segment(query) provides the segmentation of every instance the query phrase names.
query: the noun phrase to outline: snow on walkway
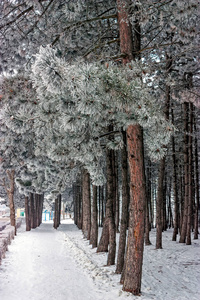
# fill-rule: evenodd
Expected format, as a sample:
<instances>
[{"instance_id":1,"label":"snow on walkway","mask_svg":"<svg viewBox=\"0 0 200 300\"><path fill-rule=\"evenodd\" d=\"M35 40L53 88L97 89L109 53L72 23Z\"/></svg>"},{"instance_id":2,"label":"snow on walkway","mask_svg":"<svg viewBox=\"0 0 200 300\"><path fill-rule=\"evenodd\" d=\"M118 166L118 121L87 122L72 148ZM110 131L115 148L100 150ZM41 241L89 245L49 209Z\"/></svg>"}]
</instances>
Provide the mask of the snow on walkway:
<instances>
[{"instance_id":1,"label":"snow on walkway","mask_svg":"<svg viewBox=\"0 0 200 300\"><path fill-rule=\"evenodd\" d=\"M152 246L145 246L142 285L142 296L136 297L131 294L122 291L122 286L119 284L120 276L115 274L115 266L106 267L107 253L96 253L96 249L92 249L87 240L83 239L81 231L74 225L72 220L68 220L62 221L62 225L56 231L52 227L52 223L47 223L43 224L38 228L29 232L24 231L25 225L18 231L18 235L9 247L7 254L0 267L0 300L40 300L44 299L49 300L121 300L200 300L200 240L192 240L192 245L190 246L171 241L172 234L172 230L163 233L163 250L155 250L155 230L151 230L151 236Z\"/></svg>"},{"instance_id":2,"label":"snow on walkway","mask_svg":"<svg viewBox=\"0 0 200 300\"><path fill-rule=\"evenodd\" d=\"M106 253L96 253L96 249L92 249L87 240L82 238L82 233L73 224L71 227L67 227L60 228L63 232L67 228L66 235L66 241L69 247L71 247L74 258L79 265L86 270L94 280L95 284L98 285L105 294L110 294L109 300L121 299L148 300L200 300L200 239L196 240L192 240L192 245L188 246L172 241L172 237L173 229L169 229L163 233L163 249L155 250L156 238L156 229L151 230L150 237L152 245L144 247L143 275L142 278L142 295L139 297L134 297L132 294L123 292L122 287L119 283L120 279L120 275L115 274L115 266L106 267L107 255ZM119 238L119 234L117 234L117 245Z\"/></svg>"},{"instance_id":3,"label":"snow on walkway","mask_svg":"<svg viewBox=\"0 0 200 300\"><path fill-rule=\"evenodd\" d=\"M9 247L9 252L7 252L6 257L3 261L0 267L0 300L38 300L42 299L53 300L87 300L96 300L105 299L101 292L95 288L94 284L91 278L83 273L83 270L79 269L73 260L64 238L63 233L52 228L52 224L42 224L40 227L30 232L18 231L18 235Z\"/></svg>"}]
</instances>

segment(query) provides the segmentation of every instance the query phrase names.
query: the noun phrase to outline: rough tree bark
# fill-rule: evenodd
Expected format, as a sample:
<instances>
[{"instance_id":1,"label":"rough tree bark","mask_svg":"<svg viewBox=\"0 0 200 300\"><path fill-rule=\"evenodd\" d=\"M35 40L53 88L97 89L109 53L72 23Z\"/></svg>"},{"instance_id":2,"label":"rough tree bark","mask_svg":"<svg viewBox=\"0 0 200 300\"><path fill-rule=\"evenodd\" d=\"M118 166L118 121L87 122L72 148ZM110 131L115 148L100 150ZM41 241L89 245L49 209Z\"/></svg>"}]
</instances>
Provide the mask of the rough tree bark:
<instances>
[{"instance_id":1,"label":"rough tree bark","mask_svg":"<svg viewBox=\"0 0 200 300\"><path fill-rule=\"evenodd\" d=\"M123 290L131 292L135 295L139 295L141 291L141 286L142 266L143 258L144 236L144 229L145 207L146 196L145 191L145 176L144 172L143 149L142 130L140 126L135 125L128 128L127 133L128 155L129 160L130 176L130 195L129 218L129 226L127 247L126 262L126 267L124 277Z\"/></svg>"},{"instance_id":2,"label":"rough tree bark","mask_svg":"<svg viewBox=\"0 0 200 300\"><path fill-rule=\"evenodd\" d=\"M92 212L92 219L91 234L90 243L92 244L92 248L93 248L97 247L98 239L98 216L97 199L97 186L93 185L93 195Z\"/></svg>"},{"instance_id":3,"label":"rough tree bark","mask_svg":"<svg viewBox=\"0 0 200 300\"><path fill-rule=\"evenodd\" d=\"M107 185L107 189L106 198L107 196L106 207L105 218L103 224L103 228L99 244L97 250L97 252L108 252L107 265L111 265L115 264L116 244L116 233L115 222L113 206L114 202L114 198L115 192L113 195L113 150L107 149L106 152L106 171Z\"/></svg>"},{"instance_id":4,"label":"rough tree bark","mask_svg":"<svg viewBox=\"0 0 200 300\"><path fill-rule=\"evenodd\" d=\"M117 261L116 272L117 274L121 274L122 270L123 270L125 253L126 243L126 235L128 220L128 209L129 197L129 193L128 188L129 190L128 177L128 170L127 153L126 132L122 130L124 146L121 152L121 160L122 160L121 164L122 184L122 210L121 217L120 230L119 245Z\"/></svg>"},{"instance_id":5,"label":"rough tree bark","mask_svg":"<svg viewBox=\"0 0 200 300\"><path fill-rule=\"evenodd\" d=\"M39 195L37 194L35 194L35 224L37 228L39 225Z\"/></svg>"},{"instance_id":6,"label":"rough tree bark","mask_svg":"<svg viewBox=\"0 0 200 300\"><path fill-rule=\"evenodd\" d=\"M16 226L15 211L14 198L15 180L15 170L8 170L6 171L9 182L9 188L6 184L4 178L4 186L6 190L8 196L10 211L10 222L11 226L14 226L15 230L15 236L17 233Z\"/></svg>"},{"instance_id":7,"label":"rough tree bark","mask_svg":"<svg viewBox=\"0 0 200 300\"><path fill-rule=\"evenodd\" d=\"M100 187L100 192L101 190L100 194L102 206L101 217L101 226L103 226L103 224L105 217L105 201L106 203L104 194L105 188L105 186L101 186L103 187Z\"/></svg>"},{"instance_id":8,"label":"rough tree bark","mask_svg":"<svg viewBox=\"0 0 200 300\"><path fill-rule=\"evenodd\" d=\"M180 238L179 242L181 243L185 243L186 239L187 226L188 206L189 187L189 183L188 164L188 120L188 116L189 104L185 102L183 105L184 111L184 192L185 190L184 196L184 200L182 222Z\"/></svg>"},{"instance_id":9,"label":"rough tree bark","mask_svg":"<svg viewBox=\"0 0 200 300\"><path fill-rule=\"evenodd\" d=\"M146 204L145 224L145 245L151 245L150 238L150 223L149 219L150 213L151 193L151 176L150 163L148 163L147 168L146 180L147 186Z\"/></svg>"},{"instance_id":10,"label":"rough tree bark","mask_svg":"<svg viewBox=\"0 0 200 300\"><path fill-rule=\"evenodd\" d=\"M114 218L116 218L116 199L117 193L116 186L117 188L116 181L117 181L116 174L116 155L114 150L113 149L111 153L112 157L112 174L113 186L112 191L113 189L113 210ZM108 126L110 127L109 131L113 131L113 126Z\"/></svg>"},{"instance_id":11,"label":"rough tree bark","mask_svg":"<svg viewBox=\"0 0 200 300\"><path fill-rule=\"evenodd\" d=\"M192 155L192 143L193 125L193 106L191 102L189 105L190 112L189 110L189 128L188 147L188 164L189 162L188 169L188 181L189 179L188 186L188 206L187 211L188 209L187 216L187 222L186 241L186 245L191 245L191 229L192 223L191 225L192 219L192 196L193 192L192 179L192 166L193 162Z\"/></svg>"},{"instance_id":12,"label":"rough tree bark","mask_svg":"<svg viewBox=\"0 0 200 300\"><path fill-rule=\"evenodd\" d=\"M164 206L164 192L163 194L164 189L164 185L165 165L165 157L163 157L160 161L158 179L158 189L156 201L156 249L162 249L162 240L163 220L163 212L166 208L162 206ZM166 90L165 105L164 111L166 119L169 119L170 96L170 88L167 84L166 86ZM172 66L172 60L166 53L166 73L167 75L170 71Z\"/></svg>"},{"instance_id":13,"label":"rough tree bark","mask_svg":"<svg viewBox=\"0 0 200 300\"><path fill-rule=\"evenodd\" d=\"M61 203L62 197L60 193L58 196L58 228L61 223Z\"/></svg>"},{"instance_id":14,"label":"rough tree bark","mask_svg":"<svg viewBox=\"0 0 200 300\"><path fill-rule=\"evenodd\" d=\"M82 179L82 214L83 218L82 225L82 229L84 237L90 240L91 224L91 207L90 188L90 178L89 174L87 170L83 170Z\"/></svg>"},{"instance_id":15,"label":"rough tree bark","mask_svg":"<svg viewBox=\"0 0 200 300\"><path fill-rule=\"evenodd\" d=\"M73 204L74 210L73 208L74 212L74 222L76 226L78 223L78 205L77 190L77 186L75 182L72 187L73 197Z\"/></svg>"},{"instance_id":16,"label":"rough tree bark","mask_svg":"<svg viewBox=\"0 0 200 300\"><path fill-rule=\"evenodd\" d=\"M159 167L158 180L158 188L156 202L156 249L162 249L162 215L163 197L163 183L164 179L165 163L165 158L161 159Z\"/></svg>"},{"instance_id":17,"label":"rough tree bark","mask_svg":"<svg viewBox=\"0 0 200 300\"><path fill-rule=\"evenodd\" d=\"M26 231L30 231L31 230L30 221L30 212L29 203L29 199L27 195L25 198L25 211L26 225Z\"/></svg>"},{"instance_id":18,"label":"rough tree bark","mask_svg":"<svg viewBox=\"0 0 200 300\"><path fill-rule=\"evenodd\" d=\"M100 240L97 248L97 252L108 252L109 236L109 231L108 220L106 217L103 222L103 227Z\"/></svg>"},{"instance_id":19,"label":"rough tree bark","mask_svg":"<svg viewBox=\"0 0 200 300\"><path fill-rule=\"evenodd\" d=\"M101 214L102 214L101 210L103 209L101 206L101 188L99 185L98 190L98 208L99 206L98 213L98 224L101 228L102 227Z\"/></svg>"},{"instance_id":20,"label":"rough tree bark","mask_svg":"<svg viewBox=\"0 0 200 300\"><path fill-rule=\"evenodd\" d=\"M106 155L107 183L107 192L106 213L106 219L108 220L109 242L109 248L107 261L107 265L113 265L115 264L116 244L116 233L115 222L113 204L114 204L113 183L113 163L112 165L113 159L113 150L107 149L106 151Z\"/></svg>"},{"instance_id":21,"label":"rough tree bark","mask_svg":"<svg viewBox=\"0 0 200 300\"><path fill-rule=\"evenodd\" d=\"M31 224L31 228L34 228L34 194L32 193L31 192L29 197L30 201L30 216Z\"/></svg>"},{"instance_id":22,"label":"rough tree bark","mask_svg":"<svg viewBox=\"0 0 200 300\"><path fill-rule=\"evenodd\" d=\"M59 209L58 196L55 200L55 204L54 215L54 224L53 225L54 229L57 229L59 225L58 224L58 213Z\"/></svg>"},{"instance_id":23,"label":"rough tree bark","mask_svg":"<svg viewBox=\"0 0 200 300\"><path fill-rule=\"evenodd\" d=\"M39 220L39 226L42 222L42 216L43 208L44 198L44 194L41 194L40 197L40 205Z\"/></svg>"},{"instance_id":24,"label":"rough tree bark","mask_svg":"<svg viewBox=\"0 0 200 300\"><path fill-rule=\"evenodd\" d=\"M179 227L180 229L179 218L179 201L178 196L177 179L177 171L176 167L177 167L176 163L175 140L174 136L172 136L172 152L173 170L173 185L174 203L174 227L172 241L176 241L177 236L178 232ZM174 115L172 107L171 110L172 122L174 125Z\"/></svg>"},{"instance_id":25,"label":"rough tree bark","mask_svg":"<svg viewBox=\"0 0 200 300\"><path fill-rule=\"evenodd\" d=\"M109 252L108 255L107 265L111 265L115 263L116 243L116 237L113 235L116 235L115 219L116 191L116 177L114 173L115 173L115 162L114 164L115 158L114 151L112 150L107 149L106 152L106 176L107 180L106 187L106 201L105 218L103 222L103 228L100 240L97 248L97 252ZM113 126L109 124L108 128L108 132L113 131ZM103 208L103 201L102 203L102 210Z\"/></svg>"},{"instance_id":26,"label":"rough tree bark","mask_svg":"<svg viewBox=\"0 0 200 300\"><path fill-rule=\"evenodd\" d=\"M79 229L82 229L82 191L81 186L79 183L77 192L78 196L77 194L78 200L78 223L77 225Z\"/></svg>"},{"instance_id":27,"label":"rough tree bark","mask_svg":"<svg viewBox=\"0 0 200 300\"><path fill-rule=\"evenodd\" d=\"M131 292L135 295L139 295L141 290L142 263L143 261L144 233L145 202L146 201L145 182L144 165L143 142L143 135L142 128L138 125L129 125L127 131L128 158L130 173L130 202L129 223L129 227L126 258L123 284L123 290ZM133 59L133 51L138 52L140 49L140 43L141 37L139 24L136 20L134 30L134 46L132 42L132 34L131 25L129 21L129 7L130 1L121 0L117 0L119 30L120 34L120 47L121 53L125 54L123 61L124 65Z\"/></svg>"},{"instance_id":28,"label":"rough tree bark","mask_svg":"<svg viewBox=\"0 0 200 300\"><path fill-rule=\"evenodd\" d=\"M198 220L199 202L199 170L198 153L198 149L197 136L196 119L195 117L194 120L194 125L195 137L194 141L195 153L195 193L196 197L195 210L194 229L194 239L198 239Z\"/></svg>"},{"instance_id":29,"label":"rough tree bark","mask_svg":"<svg viewBox=\"0 0 200 300\"><path fill-rule=\"evenodd\" d=\"M116 180L116 207L115 220L116 228L116 232L119 233L119 221L120 211L119 194L119 190L118 173L118 152L116 152L115 160L115 164Z\"/></svg>"}]
</instances>

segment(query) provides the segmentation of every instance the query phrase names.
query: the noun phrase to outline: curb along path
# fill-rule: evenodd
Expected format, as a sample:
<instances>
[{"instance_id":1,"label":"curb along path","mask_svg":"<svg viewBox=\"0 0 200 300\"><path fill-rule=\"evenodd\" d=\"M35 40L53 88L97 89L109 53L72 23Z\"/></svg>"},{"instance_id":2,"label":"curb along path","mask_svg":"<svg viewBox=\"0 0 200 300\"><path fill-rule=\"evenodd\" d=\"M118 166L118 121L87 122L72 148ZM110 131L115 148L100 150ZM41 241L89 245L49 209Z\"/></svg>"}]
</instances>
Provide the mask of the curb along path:
<instances>
[{"instance_id":1,"label":"curb along path","mask_svg":"<svg viewBox=\"0 0 200 300\"><path fill-rule=\"evenodd\" d=\"M15 229L14 227L10 225L10 221L7 219L0 219L0 265L3 258L5 258L6 252L7 250L8 252L8 245L10 245L12 240L15 236ZM20 218L16 220L16 223L17 229L21 226L22 220Z\"/></svg>"}]
</instances>

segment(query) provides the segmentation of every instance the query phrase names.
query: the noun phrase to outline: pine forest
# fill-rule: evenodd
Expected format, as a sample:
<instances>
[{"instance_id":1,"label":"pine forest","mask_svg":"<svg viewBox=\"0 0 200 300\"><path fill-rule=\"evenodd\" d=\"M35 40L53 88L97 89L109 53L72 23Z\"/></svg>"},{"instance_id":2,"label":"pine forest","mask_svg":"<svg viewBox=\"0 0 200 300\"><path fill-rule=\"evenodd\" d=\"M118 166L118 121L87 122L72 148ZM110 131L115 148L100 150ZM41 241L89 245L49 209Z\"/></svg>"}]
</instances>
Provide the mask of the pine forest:
<instances>
[{"instance_id":1,"label":"pine forest","mask_svg":"<svg viewBox=\"0 0 200 300\"><path fill-rule=\"evenodd\" d=\"M184 244L189 247L198 239L200 222L199 186L200 146L200 108L199 25L199 0L106 0L97 1L85 0L1 0L0 5L0 192L7 199L10 209L10 223L15 229L17 235L16 207L25 207L26 232L36 228L42 223L42 215L46 194L54 210L53 228L58 229L61 222L62 199L67 189L72 195L72 206L71 213L75 224L96 253L106 252L105 266L115 266L115 273L120 274L120 284L123 291L137 296L142 294L143 258L144 249L152 244L151 231L156 230L155 251L163 248L163 234L171 229L171 242ZM116 251L116 236L119 236L119 247Z\"/></svg>"}]
</instances>

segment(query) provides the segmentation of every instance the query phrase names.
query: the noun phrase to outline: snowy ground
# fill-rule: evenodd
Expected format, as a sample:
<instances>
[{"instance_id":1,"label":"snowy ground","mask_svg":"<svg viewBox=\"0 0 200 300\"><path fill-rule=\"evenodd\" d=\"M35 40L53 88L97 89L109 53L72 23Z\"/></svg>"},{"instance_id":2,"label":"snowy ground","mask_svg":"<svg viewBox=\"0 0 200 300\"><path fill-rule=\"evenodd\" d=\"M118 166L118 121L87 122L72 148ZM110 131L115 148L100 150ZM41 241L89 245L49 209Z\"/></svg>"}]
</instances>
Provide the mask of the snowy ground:
<instances>
[{"instance_id":1,"label":"snowy ground","mask_svg":"<svg viewBox=\"0 0 200 300\"><path fill-rule=\"evenodd\" d=\"M97 254L95 249L92 249L87 240L83 240L81 231L77 229L71 220L69 219L64 221L57 231L52 228L52 223L47 223L43 224L38 228L26 233L24 224L18 231L18 235L9 247L6 257L2 262L0 269L0 300L36 300L49 299L64 300L113 300L117 299L126 300L132 299L137 300L200 300L200 240L193 241L192 246L188 246L171 241L172 230L163 233L163 250L155 250L155 231L151 231L151 237L152 245L145 247L142 286L142 294L139 298L128 293L122 292L119 282L120 276L114 273L115 267L105 267L107 254L103 253Z\"/></svg>"}]
</instances>

